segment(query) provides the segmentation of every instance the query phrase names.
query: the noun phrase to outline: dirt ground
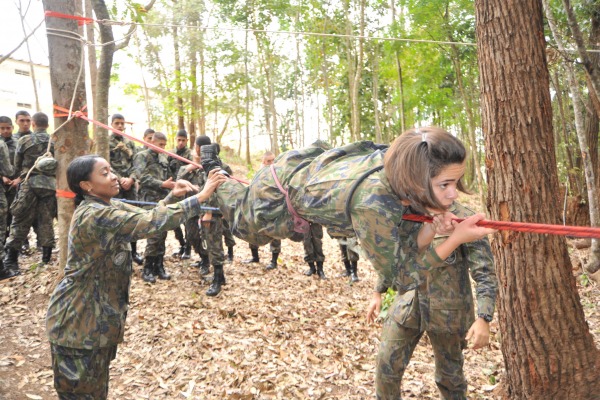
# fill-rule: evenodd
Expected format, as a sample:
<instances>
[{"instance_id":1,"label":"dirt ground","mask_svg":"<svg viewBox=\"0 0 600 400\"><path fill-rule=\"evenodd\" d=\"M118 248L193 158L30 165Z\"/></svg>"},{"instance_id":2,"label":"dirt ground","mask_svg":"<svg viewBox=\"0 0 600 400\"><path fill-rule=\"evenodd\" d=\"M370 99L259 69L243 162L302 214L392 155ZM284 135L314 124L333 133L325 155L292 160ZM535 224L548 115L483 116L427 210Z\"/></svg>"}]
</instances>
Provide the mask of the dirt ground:
<instances>
[{"instance_id":1,"label":"dirt ground","mask_svg":"<svg viewBox=\"0 0 600 400\"><path fill-rule=\"evenodd\" d=\"M374 371L381 324L367 325L363 317L375 280L375 274L364 260L359 263L359 282L351 286L346 278L337 277L343 268L336 242L325 235L325 271L330 279L322 281L302 274L305 268L302 244L284 240L279 269L266 272L264 268L269 259L268 246L261 249L261 264L244 265L240 261L251 256L247 245L238 239L234 262L225 266L227 284L217 298L209 298L204 293L209 285L190 264L198 258L183 262L170 256L166 256L166 267L173 277L170 281L147 284L140 279L141 268L136 266L131 289L131 303L124 343L119 347L117 357L112 364L109 399L374 399ZM55 253L52 264L44 267L36 265L42 254L34 251L32 255L20 258L23 275L0 283L0 399L54 399L49 347L46 337L44 321L48 300L60 274ZM504 368L497 336L498 327L495 320L491 323L492 341L490 348L477 351L465 350L465 369L471 399L495 399L502 383ZM425 336L415 352L403 382L404 398L427 399L438 398L433 378L434 360ZM582 303L596 341L600 344L599 288L591 283L579 288ZM169 232L166 254L171 254L177 248L174 236Z\"/></svg>"}]
</instances>

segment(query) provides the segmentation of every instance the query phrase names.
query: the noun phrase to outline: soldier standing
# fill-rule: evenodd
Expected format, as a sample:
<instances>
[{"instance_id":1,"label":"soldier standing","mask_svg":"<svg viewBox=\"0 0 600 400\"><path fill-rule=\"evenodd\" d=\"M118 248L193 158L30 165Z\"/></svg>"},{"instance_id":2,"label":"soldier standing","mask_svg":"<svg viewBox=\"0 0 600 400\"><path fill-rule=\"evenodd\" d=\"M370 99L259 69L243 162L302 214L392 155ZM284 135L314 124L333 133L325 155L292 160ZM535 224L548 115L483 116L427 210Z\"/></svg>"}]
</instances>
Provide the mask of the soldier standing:
<instances>
[{"instance_id":1,"label":"soldier standing","mask_svg":"<svg viewBox=\"0 0 600 400\"><path fill-rule=\"evenodd\" d=\"M350 277L350 282L354 283L359 281L357 274L357 266L359 258L359 254L352 249L358 245L355 235L354 237L335 238L338 242L341 254L342 261L346 270L340 274L340 277Z\"/></svg>"},{"instance_id":2,"label":"soldier standing","mask_svg":"<svg viewBox=\"0 0 600 400\"><path fill-rule=\"evenodd\" d=\"M199 216L196 215L189 220L185 222L185 227L187 235L187 243L200 255L200 261L193 265L199 268L200 275L204 276L209 274L210 261L207 249L204 247L199 225ZM200 188L204 187L205 181L205 175L203 170L196 166L191 164L180 167L177 177L177 181L181 179L186 180ZM201 135L196 137L192 159L198 164L200 163L200 147L204 144L210 144L210 140L207 136Z\"/></svg>"},{"instance_id":3,"label":"soldier standing","mask_svg":"<svg viewBox=\"0 0 600 400\"><path fill-rule=\"evenodd\" d=\"M182 197L192 189L188 182L178 182L172 192L152 210L146 210L116 201L111 201L119 192L118 177L112 173L108 162L97 156L88 155L75 159L66 170L70 190L76 193L76 206L69 232L67 261L64 271L64 278L59 282L50 298L46 319L46 328L51 348L54 377L54 387L60 399L106 399L109 385L109 364L116 356L118 346L123 340L129 302L132 265L130 242L170 230L200 212L200 202L206 200L219 184L227 178L219 174L212 174L202 192L187 199Z\"/></svg>"},{"instance_id":4,"label":"soldier standing","mask_svg":"<svg viewBox=\"0 0 600 400\"><path fill-rule=\"evenodd\" d=\"M304 252L304 260L309 265L309 269L303 273L307 276L311 276L316 273L320 279L327 279L323 270L323 264L325 259L323 251L322 241L323 237L323 229L322 225L314 223L310 223L310 230L305 235L303 240Z\"/></svg>"},{"instance_id":5,"label":"soldier standing","mask_svg":"<svg viewBox=\"0 0 600 400\"><path fill-rule=\"evenodd\" d=\"M17 141L21 138L20 137L28 135L32 133L30 129L32 121L30 114L26 110L21 110L16 113L15 117L15 121L18 127L18 131L13 135L14 140Z\"/></svg>"},{"instance_id":6,"label":"soldier standing","mask_svg":"<svg viewBox=\"0 0 600 400\"><path fill-rule=\"evenodd\" d=\"M13 210L13 218L8 239L5 247L6 253L4 261L4 267L18 272L18 254L21 247L27 239L27 235L36 218L38 223L38 240L42 246L42 263L49 263L55 242L53 226L53 219L56 214L56 180L55 175L56 161L52 159L42 165L32 169L38 158L46 153L51 140L49 134L45 131L48 127L48 116L43 113L35 113L32 119L35 132L20 138L17 144L15 156L15 170L21 175L14 179L12 184L20 185L16 201L22 202L23 206L20 211ZM50 145L50 152L54 154L53 145ZM37 207L37 213L28 212ZM23 181L29 171L30 175L27 180Z\"/></svg>"},{"instance_id":7,"label":"soldier standing","mask_svg":"<svg viewBox=\"0 0 600 400\"><path fill-rule=\"evenodd\" d=\"M0 280L9 278L18 274L12 269L4 268L3 260L4 258L4 246L6 238L4 234L6 230L8 211L8 206L4 190L0 190ZM0 141L0 174L4 180L5 177L13 177L14 171L12 164L9 159L10 155L8 148L4 142L5 141ZM2 122L1 118L6 118L4 117L0 117L0 131L2 131ZM12 123L11 125L11 132L12 130Z\"/></svg>"},{"instance_id":8,"label":"soldier standing","mask_svg":"<svg viewBox=\"0 0 600 400\"><path fill-rule=\"evenodd\" d=\"M181 129L176 133L176 148L172 150L172 152L191 161L192 159L192 150L187 146L188 140L187 130ZM181 227L177 227L174 231L176 238L180 244L180 248L177 252L173 253L173 256L178 256L182 259L190 259L191 255L191 245L187 243ZM169 157L169 165L172 176L175 180L181 167L188 164L175 158Z\"/></svg>"},{"instance_id":9,"label":"soldier standing","mask_svg":"<svg viewBox=\"0 0 600 400\"><path fill-rule=\"evenodd\" d=\"M137 200L137 192L136 187L135 172L133 168L133 158L136 152L135 146L133 142L126 138L111 131L109 138L110 161L113 171L119 177L120 191L117 197L132 201ZM125 128L125 119L123 115L119 114L113 114L111 118L111 127L119 131L123 132ZM132 258L137 264L141 265L144 261L137 252L137 242L132 242Z\"/></svg>"},{"instance_id":10,"label":"soldier standing","mask_svg":"<svg viewBox=\"0 0 600 400\"><path fill-rule=\"evenodd\" d=\"M6 116L0 116L0 132L2 139L6 145L9 153L8 161L14 169L14 157L15 155L17 142L12 134L13 128L12 120ZM18 188L12 186L13 179L16 178L16 172L11 176L2 176L3 187L6 198L7 206L6 229L4 240L9 236L9 230L12 220L12 216L10 212L10 207L15 197Z\"/></svg>"},{"instance_id":11,"label":"soldier standing","mask_svg":"<svg viewBox=\"0 0 600 400\"><path fill-rule=\"evenodd\" d=\"M168 194L170 190L175 187L175 183L171 175L167 156L152 149L149 149L142 152L137 155L135 169L140 175L140 196L142 201L149 202L157 202ZM170 279L170 275L165 272L164 265L165 243L167 232L162 232L147 237L147 243L145 255L145 261L142 279L147 282L154 283L157 277L162 280L166 280ZM154 132L152 142L155 146L165 149L167 138L162 132Z\"/></svg>"}]
</instances>

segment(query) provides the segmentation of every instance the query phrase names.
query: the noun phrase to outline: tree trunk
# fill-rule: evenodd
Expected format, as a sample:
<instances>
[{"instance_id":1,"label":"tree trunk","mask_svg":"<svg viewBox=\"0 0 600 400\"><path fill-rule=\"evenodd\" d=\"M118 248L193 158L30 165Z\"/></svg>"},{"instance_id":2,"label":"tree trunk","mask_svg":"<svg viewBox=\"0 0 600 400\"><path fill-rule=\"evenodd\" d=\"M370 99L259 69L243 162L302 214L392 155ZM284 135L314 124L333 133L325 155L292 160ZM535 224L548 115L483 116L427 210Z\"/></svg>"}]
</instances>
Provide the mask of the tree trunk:
<instances>
[{"instance_id":1,"label":"tree trunk","mask_svg":"<svg viewBox=\"0 0 600 400\"><path fill-rule=\"evenodd\" d=\"M88 65L90 77L90 81L89 83L90 87L91 99L88 100L88 111L92 113L93 119L98 119L94 112L95 101L97 90L96 86L97 82L97 57L94 45L86 47L88 59ZM94 24L85 24L85 32L86 40L90 43L95 43ZM93 13L92 0L84 0L84 17L93 19L94 17ZM97 125L92 126L93 137L96 137L96 133ZM92 107L89 107L89 103L92 103Z\"/></svg>"},{"instance_id":2,"label":"tree trunk","mask_svg":"<svg viewBox=\"0 0 600 400\"><path fill-rule=\"evenodd\" d=\"M67 31L78 34L77 21L59 18L46 18L46 24L48 35L49 64L52 90L53 104L68 109L72 103L73 110L80 110L86 103L85 74L82 56L84 52L82 42L62 37L51 35L53 29ZM74 118L60 130L55 133L55 157L58 162L58 168L56 174L56 185L58 190L69 190L66 175L67 166L75 158L89 152L90 146L90 140L87 133L87 122L79 118ZM57 198L58 211L59 263L62 268L66 265L68 234L70 223L74 209L74 200L61 197ZM60 0L43 0L44 11L51 11L75 15L75 2L67 2ZM55 127L59 127L66 121L67 117L56 117L54 121ZM76 77L80 74L79 82Z\"/></svg>"},{"instance_id":3,"label":"tree trunk","mask_svg":"<svg viewBox=\"0 0 600 400\"><path fill-rule=\"evenodd\" d=\"M596 182L595 169L593 163L593 157L590 153L590 146L586 129L586 123L585 118L586 112L584 108L578 83L573 66L563 60L563 64L567 74L567 79L569 86L572 100L576 130L580 149L586 183L591 226L596 227L600 226L600 210L598 200L598 193ZM600 269L600 241L597 239L592 239L591 249L589 259L585 267L588 272L593 273ZM554 18L548 4L548 0L543 0L543 2L548 22L556 42L559 50L564 51L565 47L554 23ZM597 127L596 129L596 140L597 138ZM594 150L598 147L594 145Z\"/></svg>"},{"instance_id":4,"label":"tree trunk","mask_svg":"<svg viewBox=\"0 0 600 400\"><path fill-rule=\"evenodd\" d=\"M244 63L245 85L245 117L246 149L246 164L251 167L250 144L250 79L248 65L248 43L249 33L248 29L249 25L249 21L247 19L246 24L245 38L244 57Z\"/></svg>"},{"instance_id":5,"label":"tree trunk","mask_svg":"<svg viewBox=\"0 0 600 400\"><path fill-rule=\"evenodd\" d=\"M378 46L378 42L373 43L374 47L373 57L372 80L372 96L374 112L375 139L377 143L382 143L382 132L380 119L379 106L379 59L380 55Z\"/></svg>"},{"instance_id":6,"label":"tree trunk","mask_svg":"<svg viewBox=\"0 0 600 400\"><path fill-rule=\"evenodd\" d=\"M100 33L100 41L106 45L101 46L98 69L97 67L96 96L94 99L94 113L95 119L103 123L107 123L109 115L108 107L109 101L110 78L112 67L113 57L115 50L114 37L111 25L98 24L98 28ZM108 130L101 127L96 127L94 141L95 153L101 156L107 160L110 160L109 149ZM97 20L107 19L111 19L104 0L92 0L95 15Z\"/></svg>"},{"instance_id":7,"label":"tree trunk","mask_svg":"<svg viewBox=\"0 0 600 400\"><path fill-rule=\"evenodd\" d=\"M178 129L185 129L184 113L183 106L182 88L181 79L181 64L179 50L179 38L177 25L173 25L173 30L174 59L175 63L175 81L176 101L177 117Z\"/></svg>"},{"instance_id":8,"label":"tree trunk","mask_svg":"<svg viewBox=\"0 0 600 400\"><path fill-rule=\"evenodd\" d=\"M556 195L559 191L553 142L551 107L548 70L546 63L542 5L540 0L477 0L475 4L477 42L481 87L482 127L486 135L487 161L489 180L489 207L492 219L556 224L560 222L560 206ZM497 235L492 244L499 281L499 322L502 339L502 350L506 367L506 393L510 399L594 399L600 392L600 358L584 317L564 237L505 232Z\"/></svg>"}]
</instances>

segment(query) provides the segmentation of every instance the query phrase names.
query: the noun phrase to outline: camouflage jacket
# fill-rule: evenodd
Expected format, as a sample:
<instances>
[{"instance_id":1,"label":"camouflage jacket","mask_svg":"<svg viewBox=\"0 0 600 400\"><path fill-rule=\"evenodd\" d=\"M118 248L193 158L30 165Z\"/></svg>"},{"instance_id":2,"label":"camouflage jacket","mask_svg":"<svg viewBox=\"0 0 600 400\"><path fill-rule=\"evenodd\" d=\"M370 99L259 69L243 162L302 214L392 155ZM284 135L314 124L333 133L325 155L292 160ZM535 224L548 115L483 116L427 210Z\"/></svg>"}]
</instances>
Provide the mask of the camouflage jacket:
<instances>
[{"instance_id":1,"label":"camouflage jacket","mask_svg":"<svg viewBox=\"0 0 600 400\"><path fill-rule=\"evenodd\" d=\"M186 172L186 166L182 166L179 170L177 177L178 181L180 179L186 180L202 189L206 181L206 175L203 170L199 169L195 169L189 172ZM219 207L219 203L218 196L214 194L202 205L210 207ZM231 175L233 175L233 171L231 169L226 163L222 163L223 169ZM214 214L217 217L221 217L221 215Z\"/></svg>"},{"instance_id":2,"label":"camouflage jacket","mask_svg":"<svg viewBox=\"0 0 600 400\"><path fill-rule=\"evenodd\" d=\"M14 141L17 142L22 137L24 137L33 133L30 129L29 131L25 132L17 132L12 135Z\"/></svg>"},{"instance_id":3,"label":"camouflage jacket","mask_svg":"<svg viewBox=\"0 0 600 400\"><path fill-rule=\"evenodd\" d=\"M10 156L9 160L12 166L13 164L14 166L14 160L16 149L17 144L17 140L12 136L8 138L2 138L7 147L9 151Z\"/></svg>"},{"instance_id":4,"label":"camouflage jacket","mask_svg":"<svg viewBox=\"0 0 600 400\"><path fill-rule=\"evenodd\" d=\"M176 179L179 171L182 166L186 166L188 164L178 159L169 156L169 167L173 178ZM191 161L192 159L192 153L191 148L185 147L181 150L175 149L171 150L171 153L174 153Z\"/></svg>"},{"instance_id":5,"label":"camouflage jacket","mask_svg":"<svg viewBox=\"0 0 600 400\"><path fill-rule=\"evenodd\" d=\"M109 138L110 163L113 170L119 177L131 177L135 179L135 176L132 176L133 172L133 157L136 153L136 149L134 143L128 139L116 134L112 133Z\"/></svg>"},{"instance_id":6,"label":"camouflage jacket","mask_svg":"<svg viewBox=\"0 0 600 400\"><path fill-rule=\"evenodd\" d=\"M392 317L401 325L416 329L460 334L464 336L474 320L474 304L470 276L476 284L477 313L493 315L497 289L497 280L489 241L484 239L460 245L445 261L439 258L434 248L447 238L435 236L431 245L426 250L418 252L416 238L423 224L403 220L398 227L399 244L396 261L400 267L394 283L398 292ZM457 202L448 210L460 218L465 218L475 213Z\"/></svg>"},{"instance_id":7,"label":"camouflage jacket","mask_svg":"<svg viewBox=\"0 0 600 400\"><path fill-rule=\"evenodd\" d=\"M51 139L49 134L44 130L40 130L33 133L23 136L19 138L15 152L15 159L14 163L15 173L24 178L39 157L45 154L48 148L48 144ZM51 190L55 190L56 186L56 180L55 175L46 175L33 170L28 179L31 187L40 188ZM54 145L50 145L50 152L54 155Z\"/></svg>"},{"instance_id":8,"label":"camouflage jacket","mask_svg":"<svg viewBox=\"0 0 600 400\"><path fill-rule=\"evenodd\" d=\"M8 147L4 141L0 141L0 176L10 178L14 175L14 169L11 161L10 160L10 152Z\"/></svg>"},{"instance_id":9,"label":"camouflage jacket","mask_svg":"<svg viewBox=\"0 0 600 400\"><path fill-rule=\"evenodd\" d=\"M135 163L133 169L137 176L139 173L139 192L140 196L143 201L157 201L167 195L170 190L161 187L162 183L171 177L168 160L165 154L155 152L154 150L147 150L136 155L134 159Z\"/></svg>"},{"instance_id":10,"label":"camouflage jacket","mask_svg":"<svg viewBox=\"0 0 600 400\"><path fill-rule=\"evenodd\" d=\"M165 232L173 229L200 212L200 204L195 196L171 205L166 204L179 200L170 195L154 209L148 210L131 206L116 200L106 203L96 197L88 196L76 209L72 219L69 233L67 261L63 278L59 283L50 298L46 319L46 327L49 340L52 344L73 348L88 349L111 346L122 342L129 301L129 293L132 270L132 260L130 243L160 232Z\"/></svg>"}]
</instances>

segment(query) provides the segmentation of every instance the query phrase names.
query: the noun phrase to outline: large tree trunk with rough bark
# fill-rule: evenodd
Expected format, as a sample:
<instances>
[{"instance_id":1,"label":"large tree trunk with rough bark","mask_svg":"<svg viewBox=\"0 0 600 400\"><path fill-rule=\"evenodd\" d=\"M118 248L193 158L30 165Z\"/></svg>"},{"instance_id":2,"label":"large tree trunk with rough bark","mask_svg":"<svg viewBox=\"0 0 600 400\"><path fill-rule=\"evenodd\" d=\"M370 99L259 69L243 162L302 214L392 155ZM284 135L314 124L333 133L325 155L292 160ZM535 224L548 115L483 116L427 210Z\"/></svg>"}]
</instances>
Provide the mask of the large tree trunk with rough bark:
<instances>
[{"instance_id":1,"label":"large tree trunk with rough bark","mask_svg":"<svg viewBox=\"0 0 600 400\"><path fill-rule=\"evenodd\" d=\"M49 61L53 104L67 109L71 107L74 111L79 110L86 105L85 79L83 53L83 45L81 41L53 35L53 29L63 31L58 33L64 36L66 31L78 34L77 21L59 18L46 18L46 24L48 35ZM66 175L67 166L75 158L89 152L90 142L87 131L87 122L79 118L75 118L55 133L55 157L58 161L57 178L57 190L69 190ZM74 203L72 199L58 197L59 259L60 266L65 267L67 252L67 240L70 223L74 209ZM67 2L60 0L43 0L44 11L53 11L76 16L75 7L75 2ZM68 117L56 117L54 123L56 128L60 127Z\"/></svg>"},{"instance_id":2,"label":"large tree trunk with rough bark","mask_svg":"<svg viewBox=\"0 0 600 400\"><path fill-rule=\"evenodd\" d=\"M560 223L559 189L554 151L548 69L546 63L541 0L477 0L476 5L477 39L481 89L482 125L486 138L489 195L488 206L492 219L556 224ZM500 284L498 305L503 354L506 367L506 394L511 399L595 399L600 391L600 358L584 316L573 275L564 236L525 234L505 231L497 236L492 245Z\"/></svg>"}]
</instances>

